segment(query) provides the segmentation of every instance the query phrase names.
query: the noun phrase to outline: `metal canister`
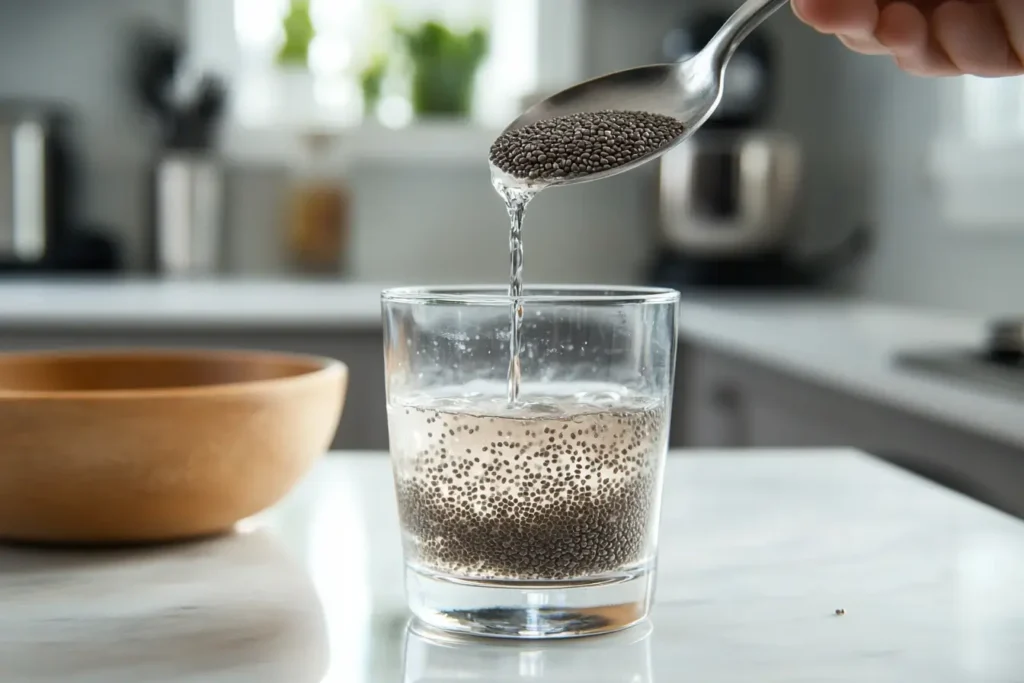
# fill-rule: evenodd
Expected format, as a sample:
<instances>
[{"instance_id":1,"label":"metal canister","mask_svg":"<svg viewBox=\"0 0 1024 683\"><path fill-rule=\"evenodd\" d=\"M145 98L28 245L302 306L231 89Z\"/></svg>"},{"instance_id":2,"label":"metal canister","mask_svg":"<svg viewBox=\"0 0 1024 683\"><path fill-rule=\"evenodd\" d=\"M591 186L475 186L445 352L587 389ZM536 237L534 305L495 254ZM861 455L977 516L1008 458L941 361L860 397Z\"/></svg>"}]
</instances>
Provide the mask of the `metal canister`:
<instances>
[{"instance_id":1,"label":"metal canister","mask_svg":"<svg viewBox=\"0 0 1024 683\"><path fill-rule=\"evenodd\" d=\"M175 277L209 276L220 272L223 266L223 213L224 179L222 166L215 157L199 153L173 152L161 157L156 166L154 174L154 202L153 265L159 274Z\"/></svg>"}]
</instances>

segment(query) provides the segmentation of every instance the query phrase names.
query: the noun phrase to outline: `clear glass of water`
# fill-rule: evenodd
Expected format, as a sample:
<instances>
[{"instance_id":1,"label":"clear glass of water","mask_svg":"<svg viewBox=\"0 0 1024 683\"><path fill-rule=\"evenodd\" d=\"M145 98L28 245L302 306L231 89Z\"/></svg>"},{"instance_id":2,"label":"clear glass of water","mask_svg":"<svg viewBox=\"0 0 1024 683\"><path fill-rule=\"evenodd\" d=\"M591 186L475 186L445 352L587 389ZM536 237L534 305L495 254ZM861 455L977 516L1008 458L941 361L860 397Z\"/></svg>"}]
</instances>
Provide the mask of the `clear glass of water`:
<instances>
[{"instance_id":1,"label":"clear glass of water","mask_svg":"<svg viewBox=\"0 0 1024 683\"><path fill-rule=\"evenodd\" d=\"M651 606L664 460L666 455L677 340L677 292L649 288L529 287L514 303L501 287L393 289L383 293L386 377L390 442L406 566L406 591L411 612L428 626L454 632L512 638L572 637L618 631L645 620Z\"/></svg>"}]
</instances>

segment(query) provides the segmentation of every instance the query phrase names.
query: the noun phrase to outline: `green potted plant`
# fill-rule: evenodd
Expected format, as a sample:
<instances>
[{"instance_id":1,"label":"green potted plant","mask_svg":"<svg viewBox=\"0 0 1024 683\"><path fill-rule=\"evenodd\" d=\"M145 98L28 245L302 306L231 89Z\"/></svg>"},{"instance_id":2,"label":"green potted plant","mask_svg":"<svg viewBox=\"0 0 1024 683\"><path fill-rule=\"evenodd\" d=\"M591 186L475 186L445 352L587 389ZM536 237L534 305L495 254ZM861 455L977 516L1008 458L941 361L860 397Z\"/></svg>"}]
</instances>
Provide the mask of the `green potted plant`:
<instances>
[{"instance_id":1,"label":"green potted plant","mask_svg":"<svg viewBox=\"0 0 1024 683\"><path fill-rule=\"evenodd\" d=\"M372 111L380 101L384 83L390 64L387 53L378 53L372 57L360 74L359 80L365 106L368 111Z\"/></svg>"},{"instance_id":2,"label":"green potted plant","mask_svg":"<svg viewBox=\"0 0 1024 683\"><path fill-rule=\"evenodd\" d=\"M414 112L420 116L441 116L464 117L470 113L476 74L488 51L488 32L482 28L475 28L463 33L457 33L437 21L428 21L413 29L400 29L399 33L411 63L411 101Z\"/></svg>"},{"instance_id":3,"label":"green potted plant","mask_svg":"<svg viewBox=\"0 0 1024 683\"><path fill-rule=\"evenodd\" d=\"M306 68L308 64L309 48L316 34L315 26L310 13L310 0L292 0L282 23L284 38L277 54L277 63L282 66L293 68Z\"/></svg>"}]
</instances>

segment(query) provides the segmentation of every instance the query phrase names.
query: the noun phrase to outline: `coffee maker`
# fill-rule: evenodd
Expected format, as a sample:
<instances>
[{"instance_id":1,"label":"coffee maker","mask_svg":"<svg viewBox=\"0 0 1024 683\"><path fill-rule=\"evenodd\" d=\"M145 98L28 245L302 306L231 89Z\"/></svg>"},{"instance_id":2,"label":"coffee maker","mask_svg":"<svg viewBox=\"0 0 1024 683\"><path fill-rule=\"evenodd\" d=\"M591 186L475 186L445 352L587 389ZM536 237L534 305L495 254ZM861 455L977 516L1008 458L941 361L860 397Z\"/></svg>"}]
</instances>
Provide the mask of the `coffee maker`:
<instances>
[{"instance_id":1,"label":"coffee maker","mask_svg":"<svg viewBox=\"0 0 1024 683\"><path fill-rule=\"evenodd\" d=\"M75 213L75 155L71 132L73 121L68 110L52 102L18 100L0 100L0 276L14 273L51 275L56 273L105 272L116 270L121 262L115 244L102 232L77 223Z\"/></svg>"},{"instance_id":2,"label":"coffee maker","mask_svg":"<svg viewBox=\"0 0 1024 683\"><path fill-rule=\"evenodd\" d=\"M804 168L801 145L792 135L768 127L768 117L773 103L775 66L771 42L765 32L755 32L740 45L725 74L723 99L717 111L696 134L660 159L658 249L648 277L655 284L680 288L709 287L739 288L794 287L808 286L824 279L845 255L834 253L812 263L794 256L793 247L798 231ZM689 58L705 47L729 15L709 12L692 17L666 37L663 48L665 61L678 61Z\"/></svg>"}]
</instances>

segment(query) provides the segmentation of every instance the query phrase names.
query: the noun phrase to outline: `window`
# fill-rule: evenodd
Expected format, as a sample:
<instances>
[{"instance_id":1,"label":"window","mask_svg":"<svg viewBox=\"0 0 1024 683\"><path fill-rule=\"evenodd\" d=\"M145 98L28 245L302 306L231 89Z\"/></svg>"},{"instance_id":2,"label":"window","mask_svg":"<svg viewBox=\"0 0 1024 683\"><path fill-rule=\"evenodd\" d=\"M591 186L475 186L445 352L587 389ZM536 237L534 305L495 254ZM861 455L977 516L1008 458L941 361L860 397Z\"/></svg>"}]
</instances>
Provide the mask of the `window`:
<instances>
[{"instance_id":1,"label":"window","mask_svg":"<svg viewBox=\"0 0 1024 683\"><path fill-rule=\"evenodd\" d=\"M1020 202L1020 188L1024 181L1024 78L989 79L966 77L945 82L949 95L946 122L931 150L930 169L936 184L936 200L952 225L970 229L1024 230L1024 202Z\"/></svg>"},{"instance_id":2,"label":"window","mask_svg":"<svg viewBox=\"0 0 1024 683\"><path fill-rule=\"evenodd\" d=\"M989 79L966 77L960 84L960 96L962 112L962 129L965 139L982 143L1006 142L1013 140L1024 140L1024 78L1006 79Z\"/></svg>"},{"instance_id":3,"label":"window","mask_svg":"<svg viewBox=\"0 0 1024 683\"><path fill-rule=\"evenodd\" d=\"M508 121L519 109L522 98L540 89L551 89L570 84L579 77L582 0L310 0L310 15L317 34L310 46L307 70L279 68L274 57L283 35L282 22L291 0L191 0L191 47L197 68L212 68L229 77L233 89L231 122L249 129L277 129L308 125L350 127L375 117L364 110L358 75L388 33L388 12L402 25L434 17L455 28L478 24L490 28L490 54L477 75L472 123L494 128ZM380 105L375 113L383 125L398 127L411 123L410 107L396 95Z\"/></svg>"}]
</instances>

